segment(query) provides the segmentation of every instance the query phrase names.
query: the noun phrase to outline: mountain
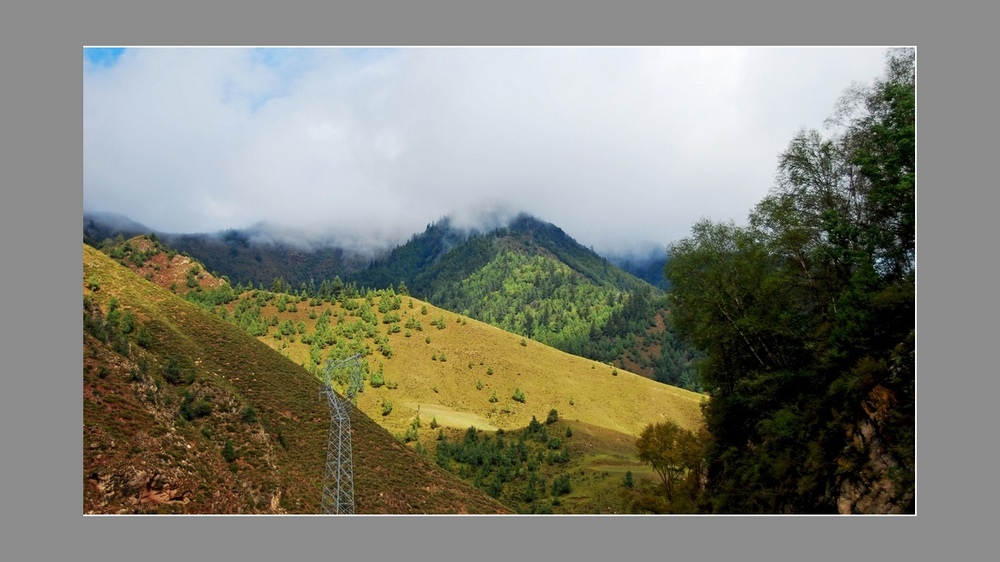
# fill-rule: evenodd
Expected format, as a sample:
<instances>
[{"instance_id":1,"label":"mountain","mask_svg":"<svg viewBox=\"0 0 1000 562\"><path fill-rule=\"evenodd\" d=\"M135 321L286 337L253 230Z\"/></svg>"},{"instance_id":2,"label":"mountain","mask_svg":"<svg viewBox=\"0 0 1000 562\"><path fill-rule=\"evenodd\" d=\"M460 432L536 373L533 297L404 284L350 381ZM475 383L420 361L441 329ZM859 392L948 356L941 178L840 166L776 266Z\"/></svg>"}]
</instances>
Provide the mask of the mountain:
<instances>
[{"instance_id":1,"label":"mountain","mask_svg":"<svg viewBox=\"0 0 1000 562\"><path fill-rule=\"evenodd\" d=\"M467 278L493 261L502 253L513 253L529 256L542 256L552 261L563 263L582 279L593 284L623 290L633 289L641 285L639 280L617 268L591 250L578 243L558 227L526 214L517 215L507 226L483 232L455 228L447 218L428 226L424 232L413 237L405 244L394 249L385 258L375 261L372 266L352 277L360 286L385 287L403 281L413 294L436 300L433 296L445 294L458 282Z\"/></svg>"},{"instance_id":2,"label":"mountain","mask_svg":"<svg viewBox=\"0 0 1000 562\"><path fill-rule=\"evenodd\" d=\"M151 229L126 217L112 213L100 212L86 212L83 218L83 229L84 243L92 246L99 247L106 242L119 242L137 235L152 233ZM116 241L118 236L122 237Z\"/></svg>"},{"instance_id":3,"label":"mountain","mask_svg":"<svg viewBox=\"0 0 1000 562\"><path fill-rule=\"evenodd\" d=\"M230 229L214 233L193 233L185 234L158 232L121 216L105 213L85 213L84 218L84 242L97 248L120 244L126 239L145 234L154 234L174 251L189 255L203 264L206 269L225 276L234 284L271 286L274 280L280 278L293 287L355 273L367 267L372 260L370 253L342 247L336 241L288 243L281 234L273 232L264 224L242 229Z\"/></svg>"},{"instance_id":4,"label":"mountain","mask_svg":"<svg viewBox=\"0 0 1000 562\"><path fill-rule=\"evenodd\" d=\"M151 238L129 240L134 253L145 253L148 263L134 268L148 268L151 281L89 246L83 245L83 468L85 513L319 513L324 474L329 416L325 402L318 398L322 383L300 367L226 321L152 282L175 283L169 276L198 268L192 288L185 283L181 291L212 293L223 287L211 288L214 278L204 275L204 266L175 254L168 260ZM355 502L357 513L504 513L508 510L488 496L438 468L426 458L405 447L365 414L351 407Z\"/></svg>"},{"instance_id":5,"label":"mountain","mask_svg":"<svg viewBox=\"0 0 1000 562\"><path fill-rule=\"evenodd\" d=\"M326 245L308 248L269 239L262 241L255 230L230 230L214 235L197 234L169 235L162 237L170 246L198 258L211 270L225 275L235 284L271 286L274 280L279 278L291 286L297 288L312 282L316 283L339 276L345 276L361 270L372 260L367 255L333 245Z\"/></svg>"},{"instance_id":6,"label":"mountain","mask_svg":"<svg viewBox=\"0 0 1000 562\"><path fill-rule=\"evenodd\" d=\"M327 246L309 250L271 241L275 237L262 230L227 231L218 235L159 235L167 244L203 262L206 269L228 278L231 282L281 290L303 290L307 295L328 297L346 283L378 289L403 285L409 293L436 305L553 346L567 352L623 367L659 381L695 390L700 388L694 362L698 356L677 338L670 327L667 302L663 292L599 256L550 223L522 213L505 225L485 232L455 227L446 217L374 261L357 252Z\"/></svg>"},{"instance_id":7,"label":"mountain","mask_svg":"<svg viewBox=\"0 0 1000 562\"><path fill-rule=\"evenodd\" d=\"M164 246L155 235L145 235L105 248L119 263L85 245L85 325L104 327L104 341L92 342L98 353L85 369L85 395L136 397L140 404L118 399L105 409L88 407L87 427L111 427L118 450L125 443L134 458L110 461L118 468L96 469L109 453L99 444L100 458L84 459L95 489L110 489L119 502L88 504L93 511L269 512L271 501L258 493L252 508L224 494L211 505L197 505L184 492L193 486L160 464L180 454L179 445L165 449L145 438L140 445L129 442L128 435L183 435L186 455L178 458L202 475L221 471L224 482L234 470L245 487L276 490L275 472L299 474L292 481L309 481L308 468L294 462L275 468L283 450L302 449L302 440L321 443L327 416L321 404L287 396L303 378L317 381L330 361L362 352L365 378L352 419L356 435L376 419L381 430L355 446L355 465L365 458L369 470L393 465L392 474L413 481L400 486L399 494L416 494L417 485L441 491L436 497L406 499L412 510L422 512L487 512L504 509L466 495L472 486L501 501L507 509L523 513L635 512L633 494L621 493L621 476L634 470L640 483L654 486L651 472L637 459L633 442L645 424L669 419L692 431L700 426L701 395L651 381L635 374L569 354L390 290L350 295L346 289L336 301L254 289L237 295L225 280L212 275L199 263ZM142 318L159 316L185 339L165 354L158 349L168 343L162 331L154 331ZM367 501L397 501L394 495L368 488ZM131 339L108 335L110 325L128 324ZM446 480L427 484L428 479L445 477L444 469L466 482L455 488ZM244 461L269 458L271 474ZM574 490L547 498L555 481ZM219 369L221 355L231 362L247 356L234 372L228 363ZM283 491L284 498L309 496L310 490ZM258 349L250 350L245 331L257 334ZM170 421L174 426L145 428L151 420ZM145 291L138 299L118 286ZM249 417L264 430L245 430ZM226 442L232 442L233 461L226 461ZM318 433L304 436L299 421ZM346 390L346 381L334 376L339 391ZM258 357L260 343L274 349ZM258 386L243 391L248 378ZM471 454L486 456L470 465ZM402 450L416 457L394 456ZM103 274L97 263L116 275ZM356 467L356 487L362 487Z\"/></svg>"},{"instance_id":8,"label":"mountain","mask_svg":"<svg viewBox=\"0 0 1000 562\"><path fill-rule=\"evenodd\" d=\"M609 256L608 260L619 268L666 292L671 288L664 274L667 258L665 250L657 250L645 255Z\"/></svg>"},{"instance_id":9,"label":"mountain","mask_svg":"<svg viewBox=\"0 0 1000 562\"><path fill-rule=\"evenodd\" d=\"M432 226L352 278L360 286L386 287L403 282L409 292L435 305L539 341L571 353L626 368L663 382L698 390L697 376L693 363L697 356L669 329L667 300L662 291L622 270L579 243L556 226L527 215L519 215L506 226L483 233L453 228L447 218Z\"/></svg>"}]
</instances>

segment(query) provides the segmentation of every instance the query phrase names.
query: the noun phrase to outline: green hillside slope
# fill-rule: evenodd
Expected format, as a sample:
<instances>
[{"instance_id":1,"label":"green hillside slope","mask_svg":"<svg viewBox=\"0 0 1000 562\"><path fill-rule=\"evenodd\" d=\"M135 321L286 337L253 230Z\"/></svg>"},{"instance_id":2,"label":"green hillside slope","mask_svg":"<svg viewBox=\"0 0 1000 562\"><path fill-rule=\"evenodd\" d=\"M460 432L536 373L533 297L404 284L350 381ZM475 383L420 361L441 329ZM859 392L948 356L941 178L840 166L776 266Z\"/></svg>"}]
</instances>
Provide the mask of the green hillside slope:
<instances>
[{"instance_id":1,"label":"green hillside slope","mask_svg":"<svg viewBox=\"0 0 1000 562\"><path fill-rule=\"evenodd\" d=\"M325 402L319 398L320 383L301 368L247 335L245 331L208 313L148 281L87 245L83 249L84 339L83 512L88 513L315 513L319 511L329 420ZM352 409L356 509L358 513L498 513L508 511L492 499L435 467L432 463L402 445L366 415Z\"/></svg>"}]
</instances>

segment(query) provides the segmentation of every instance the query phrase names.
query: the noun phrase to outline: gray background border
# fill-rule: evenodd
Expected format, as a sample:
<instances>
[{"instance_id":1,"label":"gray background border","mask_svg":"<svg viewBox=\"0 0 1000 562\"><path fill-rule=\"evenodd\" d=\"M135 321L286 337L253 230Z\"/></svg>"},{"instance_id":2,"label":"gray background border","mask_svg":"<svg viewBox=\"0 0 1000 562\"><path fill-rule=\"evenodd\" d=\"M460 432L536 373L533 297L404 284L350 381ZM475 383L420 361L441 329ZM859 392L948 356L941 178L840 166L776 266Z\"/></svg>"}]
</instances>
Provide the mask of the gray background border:
<instances>
[{"instance_id":1,"label":"gray background border","mask_svg":"<svg viewBox=\"0 0 1000 562\"><path fill-rule=\"evenodd\" d=\"M975 351L991 348L993 302L976 299L990 273L983 265L991 255L974 242L991 240L983 230L992 207L974 199L990 187L974 164L995 158L983 137L996 112L981 112L983 95L994 92L990 13L954 2L930 10L896 2L844 1L809 7L797 2L700 2L697 6L578 2L382 2L311 4L300 2L183 2L96 2L65 7L23 2L2 9L3 127L3 228L6 298L3 406L4 549L19 558L180 559L296 559L315 555L333 559L409 557L419 559L668 558L700 554L706 558L830 559L956 555L986 539L996 486L984 478L995 440L979 434L989 423L981 418L995 370L980 363ZM920 179L918 186L919 332L918 517L889 517L359 517L335 521L319 517L82 517L80 341L82 45L635 45L714 44L773 45L917 45Z\"/></svg>"}]
</instances>

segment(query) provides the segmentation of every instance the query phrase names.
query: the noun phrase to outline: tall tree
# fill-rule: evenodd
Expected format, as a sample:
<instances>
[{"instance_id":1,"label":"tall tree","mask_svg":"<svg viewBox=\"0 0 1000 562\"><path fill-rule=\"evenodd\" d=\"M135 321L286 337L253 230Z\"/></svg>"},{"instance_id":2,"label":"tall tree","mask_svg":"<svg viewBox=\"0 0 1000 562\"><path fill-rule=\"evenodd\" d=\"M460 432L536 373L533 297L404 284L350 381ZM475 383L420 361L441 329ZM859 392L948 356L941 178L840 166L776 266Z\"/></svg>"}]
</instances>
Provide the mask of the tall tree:
<instances>
[{"instance_id":1,"label":"tall tree","mask_svg":"<svg viewBox=\"0 0 1000 562\"><path fill-rule=\"evenodd\" d=\"M753 210L747 227L703 221L696 225L690 237L672 245L665 272L672 285L673 319L680 333L704 351L700 380L711 397L704 414L713 438L707 451L709 492L718 511L763 512L906 511L914 510L914 380L915 241L914 224L915 68L913 51L892 51L885 76L868 87L854 87L846 93L830 123L839 127L828 139L815 131L800 131L779 158L777 185Z\"/></svg>"}]
</instances>

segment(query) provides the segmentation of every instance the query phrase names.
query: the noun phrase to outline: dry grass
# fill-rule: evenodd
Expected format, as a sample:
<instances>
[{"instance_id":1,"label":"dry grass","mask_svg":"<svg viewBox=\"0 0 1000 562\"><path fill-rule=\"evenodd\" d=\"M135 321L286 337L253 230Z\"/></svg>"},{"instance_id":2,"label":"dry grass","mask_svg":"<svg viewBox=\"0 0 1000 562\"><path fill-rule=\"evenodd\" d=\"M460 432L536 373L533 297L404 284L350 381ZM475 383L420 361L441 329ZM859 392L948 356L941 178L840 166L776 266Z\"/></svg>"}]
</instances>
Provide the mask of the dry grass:
<instances>
[{"instance_id":1,"label":"dry grass","mask_svg":"<svg viewBox=\"0 0 1000 562\"><path fill-rule=\"evenodd\" d=\"M393 433L403 433L419 410L423 421L429 421L433 412L443 412L437 423L462 428L474 425L483 429L497 428L510 429L526 426L533 415L542 421L551 409L558 410L560 418L576 420L636 437L647 424L672 420L693 431L701 422L701 394L663 384L629 372L563 352L531 340L522 345L523 338L475 320L433 306L415 298L403 297L401 325L412 315L424 328L405 338L405 330L388 336L394 355L385 359L368 340L372 353L366 359L374 371L382 362L386 380L398 383L397 389L367 387L358 397L358 407ZM275 327L259 340L287 355L294 363L305 364L308 360L308 345L278 340L272 337ZM310 308L307 301L298 303L297 313L279 313L272 303L262 309L262 316L303 320L311 331L315 321L308 319ZM390 415L383 417L380 409L384 397L395 404ZM339 305L324 304L315 308L318 314L329 307L336 315L342 310ZM518 387L527 396L524 404L511 399ZM441 330L429 323L443 317L446 328ZM488 402L493 391L499 400L495 403ZM387 325L379 324L380 333L387 334ZM481 381L483 389L477 390L477 381ZM426 305L427 315L419 313Z\"/></svg>"}]
</instances>

